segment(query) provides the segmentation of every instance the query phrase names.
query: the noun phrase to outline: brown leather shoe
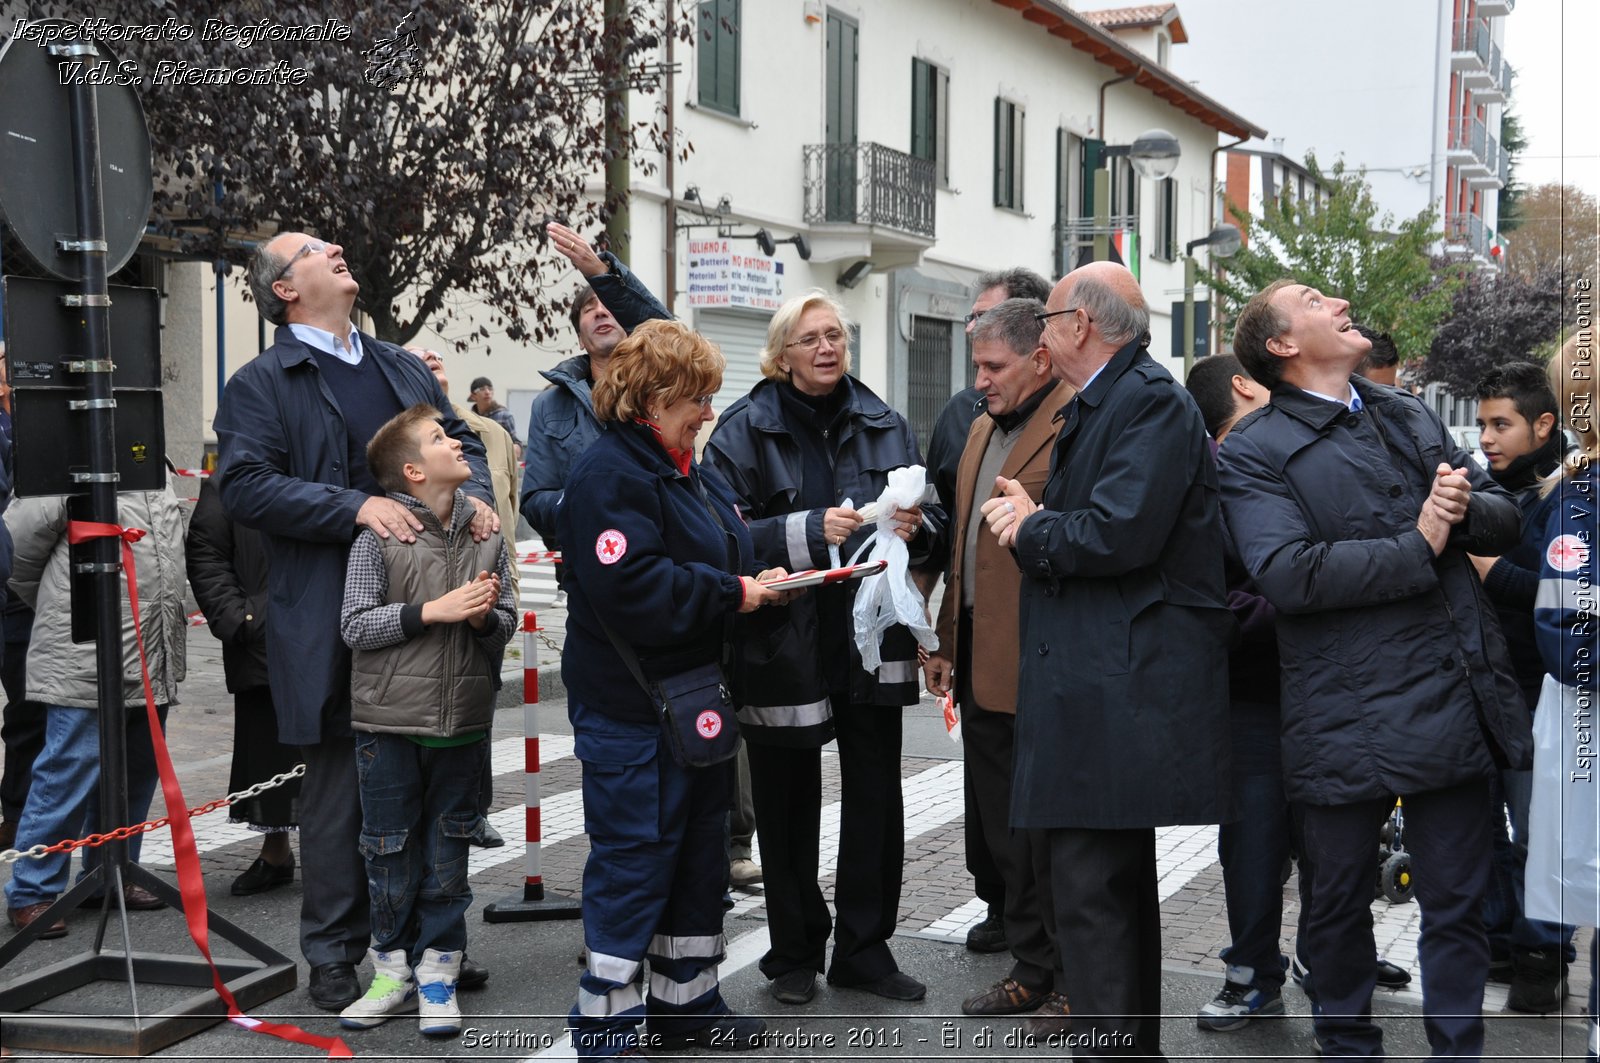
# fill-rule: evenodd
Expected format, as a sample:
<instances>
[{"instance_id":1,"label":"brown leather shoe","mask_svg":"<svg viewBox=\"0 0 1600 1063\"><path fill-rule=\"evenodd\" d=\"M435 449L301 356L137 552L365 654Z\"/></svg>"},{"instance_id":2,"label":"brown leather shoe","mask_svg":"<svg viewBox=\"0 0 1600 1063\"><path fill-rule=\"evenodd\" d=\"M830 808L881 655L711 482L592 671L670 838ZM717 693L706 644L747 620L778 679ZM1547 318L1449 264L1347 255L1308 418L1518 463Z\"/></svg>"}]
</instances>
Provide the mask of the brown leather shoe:
<instances>
[{"instance_id":1,"label":"brown leather shoe","mask_svg":"<svg viewBox=\"0 0 1600 1063\"><path fill-rule=\"evenodd\" d=\"M1058 992L1052 991L1043 997L1037 1010L1030 1016L1025 1025L1026 1033L1041 1040L1070 1033L1072 1029L1072 1021L1070 1009L1066 997Z\"/></svg>"},{"instance_id":2,"label":"brown leather shoe","mask_svg":"<svg viewBox=\"0 0 1600 1063\"><path fill-rule=\"evenodd\" d=\"M969 1015L1009 1015L1032 1011L1038 1008L1048 994L1029 989L1011 977L1007 977L984 991L968 998L962 1002L962 1013Z\"/></svg>"},{"instance_id":3,"label":"brown leather shoe","mask_svg":"<svg viewBox=\"0 0 1600 1063\"><path fill-rule=\"evenodd\" d=\"M157 910L166 908L167 904L154 895L150 890L136 884L124 884L124 900L127 909L131 911ZM94 909L101 907L103 898L99 896L87 898L79 904L79 908Z\"/></svg>"},{"instance_id":4,"label":"brown leather shoe","mask_svg":"<svg viewBox=\"0 0 1600 1063\"><path fill-rule=\"evenodd\" d=\"M7 921L18 930L25 929L36 921L51 905L53 901L44 901L20 907L7 907ZM63 937L67 934L67 926L63 917L58 919L36 936L40 939L51 939Z\"/></svg>"}]
</instances>

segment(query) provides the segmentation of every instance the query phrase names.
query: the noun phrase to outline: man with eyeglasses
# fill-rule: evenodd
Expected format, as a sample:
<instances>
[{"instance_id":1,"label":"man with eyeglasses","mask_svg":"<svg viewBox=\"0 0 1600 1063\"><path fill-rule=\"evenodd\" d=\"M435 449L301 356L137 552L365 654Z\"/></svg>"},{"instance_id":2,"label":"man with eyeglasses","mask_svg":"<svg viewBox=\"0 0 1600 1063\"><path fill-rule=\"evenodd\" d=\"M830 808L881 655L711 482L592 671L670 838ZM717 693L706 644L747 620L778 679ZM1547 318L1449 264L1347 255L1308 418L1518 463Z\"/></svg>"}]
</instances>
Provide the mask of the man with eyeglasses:
<instances>
[{"instance_id":1,"label":"man with eyeglasses","mask_svg":"<svg viewBox=\"0 0 1600 1063\"><path fill-rule=\"evenodd\" d=\"M1122 264L1096 262L1072 271L1057 284L1039 318L1057 376L1079 391L1064 408L1041 506L1016 479L996 478L998 494L980 507L1000 546L1010 548L1022 573L1020 656L1011 827L1045 832L1065 994L1075 1013L1075 1057L1160 1056L1161 952L1155 827L1218 822L1228 814L1227 651L1234 626L1226 607L1216 473L1200 413L1191 397L1147 352L1149 313L1136 279Z\"/></svg>"},{"instance_id":2,"label":"man with eyeglasses","mask_svg":"<svg viewBox=\"0 0 1600 1063\"><path fill-rule=\"evenodd\" d=\"M968 871L974 878L974 892L987 906L985 918L967 932L966 948L979 952L1001 952L1009 948L1005 928L1005 881L993 858L968 771L964 799L965 841ZM956 393L936 419L926 455L930 481L934 484L941 506L947 514L954 512L957 471L972 425L987 406L983 392L975 386ZM975 283L978 293L964 323L970 337L977 323L991 309L1006 299L1023 298L1044 302L1049 293L1049 281L1023 266L980 274ZM929 562L915 571L913 576L926 598L940 577L949 571L952 537L948 533L931 549Z\"/></svg>"},{"instance_id":3,"label":"man with eyeglasses","mask_svg":"<svg viewBox=\"0 0 1600 1063\"><path fill-rule=\"evenodd\" d=\"M221 499L234 520L265 533L269 559L270 626L268 665L281 742L299 747L306 765L300 800L300 831L304 889L300 927L301 950L311 969L309 996L323 1010L341 1011L360 995L354 969L370 943L370 905L360 835L362 822L354 738L350 726L350 653L339 633L347 554L360 528L411 543L422 525L407 507L385 495L366 465L366 444L383 422L417 403L436 407L445 431L459 442L473 473L464 488L475 504L474 538L486 538L500 527L483 444L455 414L429 369L410 352L360 333L350 321L359 288L337 243L286 232L259 246L248 267L247 280L261 316L276 325L275 343L230 378L215 416ZM463 965L461 986L482 985L488 971Z\"/></svg>"}]
</instances>

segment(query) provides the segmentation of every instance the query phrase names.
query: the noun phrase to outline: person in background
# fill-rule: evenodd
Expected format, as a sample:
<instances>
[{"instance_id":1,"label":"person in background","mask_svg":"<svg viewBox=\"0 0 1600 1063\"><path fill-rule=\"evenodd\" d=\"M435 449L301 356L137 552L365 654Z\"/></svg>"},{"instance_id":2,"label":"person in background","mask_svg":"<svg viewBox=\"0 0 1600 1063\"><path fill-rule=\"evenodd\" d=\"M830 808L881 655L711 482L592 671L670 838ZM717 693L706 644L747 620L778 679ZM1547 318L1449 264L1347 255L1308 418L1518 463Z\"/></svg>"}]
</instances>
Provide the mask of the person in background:
<instances>
[{"instance_id":1,"label":"person in background","mask_svg":"<svg viewBox=\"0 0 1600 1063\"><path fill-rule=\"evenodd\" d=\"M520 459L524 443L517 435L515 417L509 409L495 400L493 383L488 377L478 377L473 380L469 396L473 412L484 418L490 419L504 429L511 438L514 450L515 458Z\"/></svg>"},{"instance_id":2,"label":"person in background","mask_svg":"<svg viewBox=\"0 0 1600 1063\"><path fill-rule=\"evenodd\" d=\"M1381 333L1365 325L1357 324L1353 329L1372 344L1359 370L1360 374L1372 382L1393 387L1398 386L1398 365L1400 358L1397 346L1388 333Z\"/></svg>"},{"instance_id":3,"label":"person in background","mask_svg":"<svg viewBox=\"0 0 1600 1063\"><path fill-rule=\"evenodd\" d=\"M732 760L694 768L671 756L659 708L640 685L727 660L735 617L784 601L783 594L764 585L784 570L759 571L749 532L723 477L694 457L697 431L712 418L711 397L720 387L725 362L716 347L677 321L644 322L614 349L612 368L593 389L594 410L607 429L577 460L555 519L570 556L568 628L562 663L576 757L581 761L585 826L590 842L582 893L586 962L568 1024L580 1060L641 1054L637 1025L646 1019L652 1052L696 1046L748 1052L767 1028L760 1018L732 1014L720 992L716 967L724 959L725 819L734 783ZM649 961L649 1002L639 992L644 962Z\"/></svg>"},{"instance_id":4,"label":"person in background","mask_svg":"<svg viewBox=\"0 0 1600 1063\"><path fill-rule=\"evenodd\" d=\"M21 848L49 844L122 825L100 823L99 687L96 655L73 643L67 500L63 495L18 499L7 508L4 518L16 545L11 589L33 609L36 617L26 668L29 698L47 705L44 746L33 765L32 781L15 840ZM162 729L186 669L186 642L183 515L169 486L157 491L128 491L117 494L119 523L149 532L132 545L138 580L143 645L136 638L124 578L122 661L128 811L132 824L146 820L159 778L140 667L144 661ZM71 852L18 861L5 888L8 921L19 930L42 918L68 886ZM124 882L123 899L129 911L165 908L165 903L144 887ZM39 934L42 939L66 935L66 922L58 917ZM84 849L84 874L100 863L100 849ZM128 840L129 859L138 862L142 833Z\"/></svg>"},{"instance_id":5,"label":"person in background","mask_svg":"<svg viewBox=\"0 0 1600 1063\"><path fill-rule=\"evenodd\" d=\"M1561 467L1565 440L1558 426L1557 400L1540 366L1516 361L1492 370L1477 383L1477 425L1492 479L1515 497L1522 512L1521 542L1498 557L1471 557L1496 610L1531 723L1546 670L1536 644L1533 617L1548 518L1555 505L1555 495L1543 490L1546 480ZM1544 1013L1558 1010L1565 995L1566 971L1575 954L1572 927L1525 918L1523 907L1532 770L1502 769L1494 781L1492 833L1495 855L1485 913L1491 948L1490 979L1511 983L1506 1006L1519 1012Z\"/></svg>"},{"instance_id":6,"label":"person in background","mask_svg":"<svg viewBox=\"0 0 1600 1063\"><path fill-rule=\"evenodd\" d=\"M278 742L278 727L267 670L267 555L261 533L231 521L223 509L216 476L203 480L189 527L186 553L189 584L211 634L221 642L226 687L234 699L234 740L228 789L236 793L292 769L300 762L296 748ZM229 822L242 822L263 836L257 859L230 886L234 896L250 896L291 883L296 868L290 837L297 828L300 779L294 779L230 807Z\"/></svg>"},{"instance_id":7,"label":"person in background","mask_svg":"<svg viewBox=\"0 0 1600 1063\"><path fill-rule=\"evenodd\" d=\"M5 567L0 584L0 628L3 632L3 643L0 647L0 679L7 700L0 718L0 742L4 748L3 770L0 774L0 851L12 847L31 781L31 766L43 746L46 706L26 699L25 659L33 618L31 609L7 589L13 549L9 531L0 522L0 562ZM0 471L4 476L2 507L10 501L14 479L13 428L11 417L11 396L4 342L0 342Z\"/></svg>"},{"instance_id":8,"label":"person in background","mask_svg":"<svg viewBox=\"0 0 1600 1063\"><path fill-rule=\"evenodd\" d=\"M966 947L975 952L999 952L1008 949L1005 918L1006 883L993 855L969 772L964 781L964 822L967 869L973 877L975 895L988 906L984 918L967 932ZM952 397L936 419L927 451L927 467L940 505L947 514L953 512L957 471L972 425L989 406L981 390L975 386L962 390ZM973 283L978 293L965 320L965 331L970 338L984 314L1004 300L1024 297L1042 303L1049 296L1049 281L1022 266L1007 270L982 273ZM931 548L929 561L912 572L924 597L930 596L940 577L947 575L951 561L951 528L944 541Z\"/></svg>"}]
</instances>

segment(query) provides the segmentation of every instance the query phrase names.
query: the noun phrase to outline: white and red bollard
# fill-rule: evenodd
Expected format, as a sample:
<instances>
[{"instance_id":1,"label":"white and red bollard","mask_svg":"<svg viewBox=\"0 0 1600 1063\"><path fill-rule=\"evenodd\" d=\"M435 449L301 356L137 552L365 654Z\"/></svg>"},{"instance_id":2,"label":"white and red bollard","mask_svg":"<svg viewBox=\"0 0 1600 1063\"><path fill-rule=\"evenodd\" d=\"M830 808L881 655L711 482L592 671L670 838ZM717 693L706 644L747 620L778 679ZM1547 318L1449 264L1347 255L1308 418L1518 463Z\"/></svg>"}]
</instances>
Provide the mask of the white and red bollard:
<instances>
[{"instance_id":1,"label":"white and red bollard","mask_svg":"<svg viewBox=\"0 0 1600 1063\"><path fill-rule=\"evenodd\" d=\"M524 649L525 822L526 834L525 879L522 893L491 902L484 907L483 916L488 923L578 918L582 915L578 899L546 892L542 879L541 858L540 758L538 713L539 691L540 630L534 611L528 611L523 615Z\"/></svg>"}]
</instances>

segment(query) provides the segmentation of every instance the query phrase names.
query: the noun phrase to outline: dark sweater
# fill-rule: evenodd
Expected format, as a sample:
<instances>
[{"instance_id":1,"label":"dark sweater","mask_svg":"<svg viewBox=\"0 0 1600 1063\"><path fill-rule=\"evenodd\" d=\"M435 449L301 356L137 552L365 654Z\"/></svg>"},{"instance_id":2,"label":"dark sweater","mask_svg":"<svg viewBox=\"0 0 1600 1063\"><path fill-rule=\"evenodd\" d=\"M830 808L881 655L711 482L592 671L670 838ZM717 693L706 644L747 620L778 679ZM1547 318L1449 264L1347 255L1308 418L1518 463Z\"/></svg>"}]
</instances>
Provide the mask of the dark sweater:
<instances>
[{"instance_id":1,"label":"dark sweater","mask_svg":"<svg viewBox=\"0 0 1600 1063\"><path fill-rule=\"evenodd\" d=\"M1531 713L1537 703L1545 669L1536 644L1533 613L1545 543L1545 528L1557 494L1541 495L1542 479L1552 473L1560 462L1565 438L1558 432L1553 432L1545 446L1513 462L1504 472L1490 472L1497 483L1515 494L1522 516L1522 535L1516 547L1499 557L1484 581L1485 589L1494 604L1518 682Z\"/></svg>"},{"instance_id":2,"label":"dark sweater","mask_svg":"<svg viewBox=\"0 0 1600 1063\"><path fill-rule=\"evenodd\" d=\"M386 494L368 469L366 457L367 445L382 425L402 411L399 400L382 372L375 367L369 355L353 366L333 355L313 348L317 365L334 396L346 425L348 453L348 485L353 489L380 496Z\"/></svg>"}]
</instances>

